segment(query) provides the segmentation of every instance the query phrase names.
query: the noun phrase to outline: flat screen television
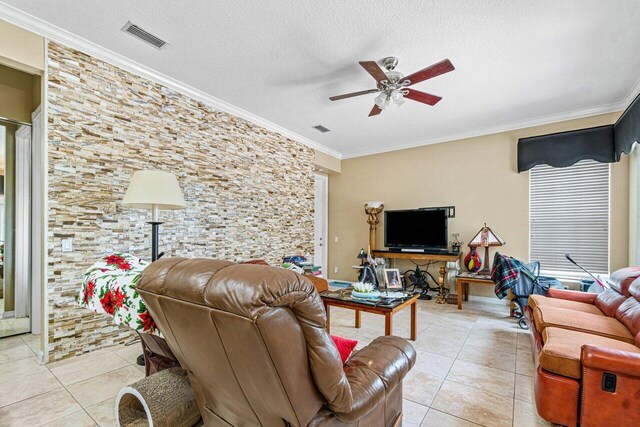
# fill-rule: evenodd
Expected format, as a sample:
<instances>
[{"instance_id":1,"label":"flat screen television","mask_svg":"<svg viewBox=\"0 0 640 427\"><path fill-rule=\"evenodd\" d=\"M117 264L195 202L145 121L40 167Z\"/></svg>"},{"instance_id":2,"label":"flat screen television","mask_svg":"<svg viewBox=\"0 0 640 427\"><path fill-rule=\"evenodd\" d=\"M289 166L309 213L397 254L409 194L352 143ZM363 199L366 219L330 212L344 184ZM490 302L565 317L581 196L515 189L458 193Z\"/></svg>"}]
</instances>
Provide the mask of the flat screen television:
<instances>
[{"instance_id":1,"label":"flat screen television","mask_svg":"<svg viewBox=\"0 0 640 427\"><path fill-rule=\"evenodd\" d=\"M405 210L385 211L384 224L384 238L385 246L393 250L417 250L427 252L448 252L448 235L447 231L448 217L448 208L422 208L424 209Z\"/></svg>"}]
</instances>

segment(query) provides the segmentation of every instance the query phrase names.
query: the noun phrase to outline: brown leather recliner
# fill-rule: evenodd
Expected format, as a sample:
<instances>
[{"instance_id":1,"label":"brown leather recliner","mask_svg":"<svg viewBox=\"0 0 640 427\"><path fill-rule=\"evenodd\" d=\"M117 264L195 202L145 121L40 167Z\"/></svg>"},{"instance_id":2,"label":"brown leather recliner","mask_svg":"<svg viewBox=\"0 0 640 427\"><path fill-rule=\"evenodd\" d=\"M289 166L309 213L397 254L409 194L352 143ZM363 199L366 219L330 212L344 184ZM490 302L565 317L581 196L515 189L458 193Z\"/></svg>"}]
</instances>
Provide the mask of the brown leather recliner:
<instances>
[{"instance_id":1,"label":"brown leather recliner","mask_svg":"<svg viewBox=\"0 0 640 427\"><path fill-rule=\"evenodd\" d=\"M169 258L158 260L145 269L137 288L181 365L187 370L205 425L213 426L392 426L402 418L402 380L415 362L415 350L406 340L396 337L380 337L352 356L343 367L337 350L325 328L326 316L321 300L312 283L305 277L284 269L259 265L246 265L208 259Z\"/></svg>"}]
</instances>

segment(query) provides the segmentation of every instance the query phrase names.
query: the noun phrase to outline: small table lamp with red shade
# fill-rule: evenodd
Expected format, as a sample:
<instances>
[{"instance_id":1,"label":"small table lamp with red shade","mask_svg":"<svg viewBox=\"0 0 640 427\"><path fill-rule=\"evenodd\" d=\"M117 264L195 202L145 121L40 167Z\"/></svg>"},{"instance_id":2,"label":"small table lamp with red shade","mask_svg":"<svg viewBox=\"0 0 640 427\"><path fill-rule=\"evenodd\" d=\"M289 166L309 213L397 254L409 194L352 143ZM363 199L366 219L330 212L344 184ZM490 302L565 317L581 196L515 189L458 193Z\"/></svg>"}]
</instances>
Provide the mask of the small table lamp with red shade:
<instances>
[{"instance_id":1,"label":"small table lamp with red shade","mask_svg":"<svg viewBox=\"0 0 640 427\"><path fill-rule=\"evenodd\" d=\"M485 253L483 261L483 268L475 274L479 275L491 275L491 260L489 257L489 247L499 247L504 245L505 241L492 231L485 223L484 225L469 243L468 246L474 248L481 247L485 247Z\"/></svg>"}]
</instances>

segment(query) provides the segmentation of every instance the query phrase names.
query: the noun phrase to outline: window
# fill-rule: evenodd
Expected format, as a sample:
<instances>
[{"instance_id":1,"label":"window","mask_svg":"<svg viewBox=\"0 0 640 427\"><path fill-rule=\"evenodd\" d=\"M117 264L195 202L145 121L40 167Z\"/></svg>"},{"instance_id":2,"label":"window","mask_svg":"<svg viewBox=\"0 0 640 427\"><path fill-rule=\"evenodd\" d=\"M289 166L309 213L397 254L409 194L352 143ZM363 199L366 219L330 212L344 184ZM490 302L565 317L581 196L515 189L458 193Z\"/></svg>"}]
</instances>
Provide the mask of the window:
<instances>
[{"instance_id":1,"label":"window","mask_svg":"<svg viewBox=\"0 0 640 427\"><path fill-rule=\"evenodd\" d=\"M577 278L584 277L584 273L565 258L566 253L571 254L572 258L594 274L608 274L609 254L609 164L586 160L565 168L555 168L545 165L538 165L530 171L530 261L540 261L542 271L551 275Z\"/></svg>"}]
</instances>

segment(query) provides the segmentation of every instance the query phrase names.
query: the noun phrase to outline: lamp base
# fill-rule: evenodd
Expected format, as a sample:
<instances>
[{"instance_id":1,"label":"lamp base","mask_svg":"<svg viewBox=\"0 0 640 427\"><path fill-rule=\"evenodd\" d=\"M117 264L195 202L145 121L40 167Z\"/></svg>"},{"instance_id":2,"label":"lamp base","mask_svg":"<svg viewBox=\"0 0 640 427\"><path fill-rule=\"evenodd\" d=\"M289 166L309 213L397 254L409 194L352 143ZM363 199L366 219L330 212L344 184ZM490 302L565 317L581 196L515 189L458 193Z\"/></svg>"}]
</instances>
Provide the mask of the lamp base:
<instances>
[{"instance_id":1,"label":"lamp base","mask_svg":"<svg viewBox=\"0 0 640 427\"><path fill-rule=\"evenodd\" d=\"M152 262L156 261L162 254L158 255L159 237L159 227L163 222L154 221L146 222L152 225Z\"/></svg>"},{"instance_id":2,"label":"lamp base","mask_svg":"<svg viewBox=\"0 0 640 427\"><path fill-rule=\"evenodd\" d=\"M478 275L491 275L492 268L491 267L491 261L489 257L489 247L485 245L485 254L483 262L483 268L477 272L475 273Z\"/></svg>"}]
</instances>

